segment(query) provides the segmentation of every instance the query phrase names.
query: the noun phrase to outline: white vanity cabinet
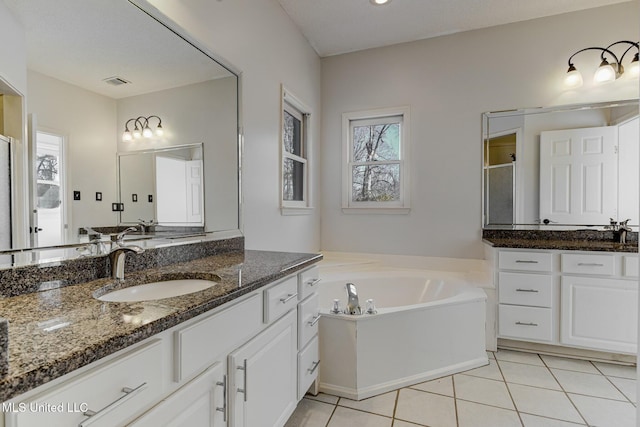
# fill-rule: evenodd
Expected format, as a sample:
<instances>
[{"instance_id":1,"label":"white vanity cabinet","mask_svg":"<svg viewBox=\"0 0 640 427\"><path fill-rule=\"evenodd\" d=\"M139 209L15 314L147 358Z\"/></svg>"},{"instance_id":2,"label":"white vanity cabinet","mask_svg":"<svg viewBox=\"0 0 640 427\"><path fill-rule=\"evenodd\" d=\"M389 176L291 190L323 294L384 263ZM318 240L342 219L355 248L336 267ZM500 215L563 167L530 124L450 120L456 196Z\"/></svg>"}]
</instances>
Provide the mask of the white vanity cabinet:
<instances>
[{"instance_id":1,"label":"white vanity cabinet","mask_svg":"<svg viewBox=\"0 0 640 427\"><path fill-rule=\"evenodd\" d=\"M638 282L638 254L623 253L512 249L500 248L498 252L495 276L498 290L498 337L513 340L559 345L594 350L634 354L637 350Z\"/></svg>"},{"instance_id":2,"label":"white vanity cabinet","mask_svg":"<svg viewBox=\"0 0 640 427\"><path fill-rule=\"evenodd\" d=\"M5 411L5 425L11 427L52 425L103 426L129 425L134 426L245 427L283 426L295 408L299 400L314 379L317 366L317 298L314 287L318 268L312 267L241 297L108 357L3 403L8 410L12 404L14 410ZM45 405L34 411L28 405ZM302 370L310 373L299 375Z\"/></svg>"}]
</instances>

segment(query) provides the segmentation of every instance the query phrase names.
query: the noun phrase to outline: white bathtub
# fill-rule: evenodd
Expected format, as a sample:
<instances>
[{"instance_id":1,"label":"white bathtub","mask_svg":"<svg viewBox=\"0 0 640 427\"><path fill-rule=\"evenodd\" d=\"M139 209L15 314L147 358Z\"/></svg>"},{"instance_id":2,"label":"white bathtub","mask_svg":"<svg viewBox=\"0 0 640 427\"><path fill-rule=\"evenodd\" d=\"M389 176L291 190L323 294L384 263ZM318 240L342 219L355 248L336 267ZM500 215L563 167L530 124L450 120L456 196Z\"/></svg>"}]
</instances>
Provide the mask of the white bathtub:
<instances>
[{"instance_id":1,"label":"white bathtub","mask_svg":"<svg viewBox=\"0 0 640 427\"><path fill-rule=\"evenodd\" d=\"M376 270L322 274L319 295L322 315L319 328L321 367L319 377L319 389L323 392L358 400L410 385L488 364L485 348L485 307L486 295L483 290L466 283L460 274L434 271L412 270L390 270L382 268ZM364 312L366 299L375 299L377 314L365 314L357 316L330 313L334 299L339 299L344 310L347 300L345 283L354 283L357 288L360 304Z\"/></svg>"}]
</instances>

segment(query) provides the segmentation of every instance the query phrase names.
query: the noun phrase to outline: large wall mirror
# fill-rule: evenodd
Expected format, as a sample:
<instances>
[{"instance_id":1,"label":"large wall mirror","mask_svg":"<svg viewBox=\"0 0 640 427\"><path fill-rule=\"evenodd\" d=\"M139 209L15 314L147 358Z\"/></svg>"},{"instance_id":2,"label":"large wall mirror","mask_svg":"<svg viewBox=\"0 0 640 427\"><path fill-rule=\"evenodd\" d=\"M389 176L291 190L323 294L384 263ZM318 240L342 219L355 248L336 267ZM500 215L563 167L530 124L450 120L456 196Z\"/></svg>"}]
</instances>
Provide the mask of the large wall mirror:
<instances>
[{"instance_id":1,"label":"large wall mirror","mask_svg":"<svg viewBox=\"0 0 640 427\"><path fill-rule=\"evenodd\" d=\"M534 228L567 229L587 227L601 228L609 224L610 220L619 221L630 220L629 225L638 226L639 222L639 116L638 100L483 113L482 139L483 143L483 228Z\"/></svg>"},{"instance_id":2,"label":"large wall mirror","mask_svg":"<svg viewBox=\"0 0 640 427\"><path fill-rule=\"evenodd\" d=\"M240 233L238 76L229 67L214 60L216 56L185 35L146 0L1 0L24 26L27 46L27 91L25 95L30 156L25 163L33 166L25 173L30 201L25 204L29 224L37 233L14 229L13 248L52 246L77 243L81 237L78 231L84 227L101 227L133 224L140 219L157 221L157 206L150 210L150 195L156 202L158 193L173 191L162 187L176 181L153 178L154 191L123 188L143 175L132 159L141 160L145 155L135 156L126 153L146 153L154 159L186 158L201 165L200 201L203 215L196 221L203 231ZM148 137L124 138L124 131L142 130L146 127L153 131ZM118 169L118 159L131 163ZM132 202L132 194L137 194L138 202ZM124 205L124 211L113 208ZM156 133L159 124L163 133Z\"/></svg>"}]
</instances>

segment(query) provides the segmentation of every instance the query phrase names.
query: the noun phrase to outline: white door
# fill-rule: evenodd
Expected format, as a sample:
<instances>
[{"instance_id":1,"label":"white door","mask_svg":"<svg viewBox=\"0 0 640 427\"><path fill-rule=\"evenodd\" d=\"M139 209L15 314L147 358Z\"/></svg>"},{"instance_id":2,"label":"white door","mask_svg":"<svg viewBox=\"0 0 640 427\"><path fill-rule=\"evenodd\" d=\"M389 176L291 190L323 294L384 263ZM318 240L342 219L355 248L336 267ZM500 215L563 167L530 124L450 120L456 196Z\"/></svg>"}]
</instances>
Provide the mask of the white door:
<instances>
[{"instance_id":1,"label":"white door","mask_svg":"<svg viewBox=\"0 0 640 427\"><path fill-rule=\"evenodd\" d=\"M296 311L293 310L243 346L229 355L228 364L229 373L232 425L238 427L282 427L297 406L297 355Z\"/></svg>"},{"instance_id":2,"label":"white door","mask_svg":"<svg viewBox=\"0 0 640 427\"><path fill-rule=\"evenodd\" d=\"M617 219L617 126L540 132L540 219L562 224L603 225L609 223L610 218Z\"/></svg>"}]
</instances>

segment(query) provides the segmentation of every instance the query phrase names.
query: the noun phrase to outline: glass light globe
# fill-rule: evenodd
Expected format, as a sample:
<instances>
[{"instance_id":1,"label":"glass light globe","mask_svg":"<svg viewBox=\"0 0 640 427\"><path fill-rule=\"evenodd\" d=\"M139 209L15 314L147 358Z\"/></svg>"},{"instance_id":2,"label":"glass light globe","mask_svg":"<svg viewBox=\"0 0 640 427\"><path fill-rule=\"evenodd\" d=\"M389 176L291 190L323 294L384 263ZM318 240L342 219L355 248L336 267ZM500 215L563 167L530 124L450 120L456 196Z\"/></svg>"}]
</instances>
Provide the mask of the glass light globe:
<instances>
[{"instance_id":1,"label":"glass light globe","mask_svg":"<svg viewBox=\"0 0 640 427\"><path fill-rule=\"evenodd\" d=\"M142 133L139 128L136 127L133 131L133 133L132 134L134 139L138 139L141 138L142 134Z\"/></svg>"},{"instance_id":2,"label":"glass light globe","mask_svg":"<svg viewBox=\"0 0 640 427\"><path fill-rule=\"evenodd\" d=\"M162 136L164 133L164 131L161 125L158 125L155 131L156 135L158 136Z\"/></svg>"},{"instance_id":3,"label":"glass light globe","mask_svg":"<svg viewBox=\"0 0 640 427\"><path fill-rule=\"evenodd\" d=\"M565 77L564 82L565 86L569 88L576 88L581 87L583 83L583 79L581 74L578 70L571 66Z\"/></svg>"},{"instance_id":4,"label":"glass light globe","mask_svg":"<svg viewBox=\"0 0 640 427\"><path fill-rule=\"evenodd\" d=\"M638 60L638 56L636 53L636 55L631 63L627 69L627 73L632 77L635 78L639 76L640 74L640 61Z\"/></svg>"},{"instance_id":5,"label":"glass light globe","mask_svg":"<svg viewBox=\"0 0 640 427\"><path fill-rule=\"evenodd\" d=\"M148 126L143 129L142 136L146 138L150 138L153 136L153 132Z\"/></svg>"},{"instance_id":6,"label":"glass light globe","mask_svg":"<svg viewBox=\"0 0 640 427\"><path fill-rule=\"evenodd\" d=\"M132 135L130 131L126 130L123 134L122 136L122 140L125 141L131 141L132 139Z\"/></svg>"},{"instance_id":7,"label":"glass light globe","mask_svg":"<svg viewBox=\"0 0 640 427\"><path fill-rule=\"evenodd\" d=\"M594 83L602 83L611 82L616 79L616 72L612 65L610 65L606 59L604 59L597 70L594 76Z\"/></svg>"}]
</instances>

